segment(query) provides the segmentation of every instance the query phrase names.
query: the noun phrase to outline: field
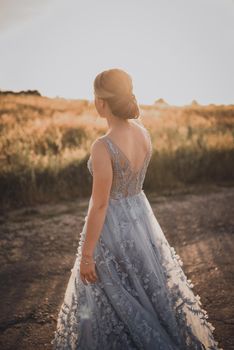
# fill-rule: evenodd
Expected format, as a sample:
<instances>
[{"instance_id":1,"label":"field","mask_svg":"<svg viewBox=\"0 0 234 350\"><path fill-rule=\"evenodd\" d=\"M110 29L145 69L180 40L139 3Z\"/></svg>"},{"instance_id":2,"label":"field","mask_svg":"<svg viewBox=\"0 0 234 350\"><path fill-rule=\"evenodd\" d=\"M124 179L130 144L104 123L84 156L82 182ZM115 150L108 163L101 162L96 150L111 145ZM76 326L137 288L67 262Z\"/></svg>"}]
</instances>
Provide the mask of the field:
<instances>
[{"instance_id":1,"label":"field","mask_svg":"<svg viewBox=\"0 0 234 350\"><path fill-rule=\"evenodd\" d=\"M0 320L0 349L9 350L49 350L56 325L57 313L62 302L77 248L91 191L92 178L87 166L91 143L107 131L106 121L97 115L93 103L85 100L69 100L31 95L0 94L0 248L0 269L2 310ZM233 213L234 193L234 106L202 106L195 103L183 107L169 106L161 101L151 106L141 105L141 120L151 134L153 152L144 183L144 190L152 206L153 211L169 242L181 257L184 264L183 269L194 285L194 292L200 295L203 308L207 310L211 322L215 327L215 338L225 350L234 349L233 325L234 318L232 305L234 301L233 282L234 245L233 240L234 217Z\"/></svg>"},{"instance_id":2,"label":"field","mask_svg":"<svg viewBox=\"0 0 234 350\"><path fill-rule=\"evenodd\" d=\"M106 121L98 116L92 101L82 100L67 100L59 98L53 99L41 96L5 94L0 96L0 191L1 195L0 204L3 209L20 207L37 203L48 203L63 199L79 198L89 196L91 188L91 176L88 172L87 163L91 143L98 137L105 133L107 129ZM215 105L203 106L194 103L190 105L181 107L171 106L161 103L157 103L151 106L147 105L140 105L141 111L141 121L149 129L153 145L153 153L144 184L144 189L149 192L159 192L166 189L170 190L194 184L209 183L232 183L234 178L234 105L226 106L219 106Z\"/></svg>"}]
</instances>

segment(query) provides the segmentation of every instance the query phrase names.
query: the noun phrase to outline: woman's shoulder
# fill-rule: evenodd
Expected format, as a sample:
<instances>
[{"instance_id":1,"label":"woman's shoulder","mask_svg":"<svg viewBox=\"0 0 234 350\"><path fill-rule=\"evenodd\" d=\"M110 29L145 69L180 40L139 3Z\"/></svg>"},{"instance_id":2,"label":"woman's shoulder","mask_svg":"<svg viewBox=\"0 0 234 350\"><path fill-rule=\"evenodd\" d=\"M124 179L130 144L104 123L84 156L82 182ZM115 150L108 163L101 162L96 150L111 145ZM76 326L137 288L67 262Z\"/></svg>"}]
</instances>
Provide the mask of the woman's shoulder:
<instances>
[{"instance_id":1,"label":"woman's shoulder","mask_svg":"<svg viewBox=\"0 0 234 350\"><path fill-rule=\"evenodd\" d=\"M130 123L134 125L138 128L146 132L148 132L148 130L142 122L142 121L136 119L134 120L133 119L129 120ZM94 140L91 146L92 147L94 145L101 143L106 143L107 140L108 142L109 134L108 132L107 134L105 134L101 136Z\"/></svg>"},{"instance_id":2,"label":"woman's shoulder","mask_svg":"<svg viewBox=\"0 0 234 350\"><path fill-rule=\"evenodd\" d=\"M134 125L135 125L141 129L145 131L147 131L147 129L141 120L135 119L133 120L132 118L130 122Z\"/></svg>"},{"instance_id":3,"label":"woman's shoulder","mask_svg":"<svg viewBox=\"0 0 234 350\"><path fill-rule=\"evenodd\" d=\"M109 148L110 148L106 139L105 135L103 135L97 138L93 141L92 142L90 146L90 158L98 157L103 155L103 153L105 157L109 157Z\"/></svg>"},{"instance_id":4,"label":"woman's shoulder","mask_svg":"<svg viewBox=\"0 0 234 350\"><path fill-rule=\"evenodd\" d=\"M142 121L135 119L137 120L132 120L131 123L132 123L138 127L145 133L146 133L146 135L150 137L150 134L148 128L146 128L146 127L142 122Z\"/></svg>"}]
</instances>

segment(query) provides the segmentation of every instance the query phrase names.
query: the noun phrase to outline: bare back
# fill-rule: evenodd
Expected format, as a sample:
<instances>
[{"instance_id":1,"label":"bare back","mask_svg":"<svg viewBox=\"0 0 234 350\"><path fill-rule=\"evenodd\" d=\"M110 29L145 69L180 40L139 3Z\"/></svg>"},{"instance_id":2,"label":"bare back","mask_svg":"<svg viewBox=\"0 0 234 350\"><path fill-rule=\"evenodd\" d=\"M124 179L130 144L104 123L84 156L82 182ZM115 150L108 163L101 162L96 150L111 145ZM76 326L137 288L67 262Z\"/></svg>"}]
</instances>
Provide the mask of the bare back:
<instances>
[{"instance_id":1,"label":"bare back","mask_svg":"<svg viewBox=\"0 0 234 350\"><path fill-rule=\"evenodd\" d=\"M100 142L104 142L110 156L113 172L113 179L111 189L110 198L117 199L134 195L140 192L142 188L146 172L152 153L152 147L150 135L148 131L145 127L134 123L128 128L121 132L117 131L109 133L99 138ZM91 158L89 158L87 165L92 175L92 167Z\"/></svg>"},{"instance_id":2,"label":"bare back","mask_svg":"<svg viewBox=\"0 0 234 350\"><path fill-rule=\"evenodd\" d=\"M136 122L132 121L130 123L130 127L120 131L119 130L103 135L106 137L116 146L125 159L129 162L131 170L136 173L141 169L143 165L148 152L150 147L149 141L150 141L146 134L147 130L142 126Z\"/></svg>"}]
</instances>

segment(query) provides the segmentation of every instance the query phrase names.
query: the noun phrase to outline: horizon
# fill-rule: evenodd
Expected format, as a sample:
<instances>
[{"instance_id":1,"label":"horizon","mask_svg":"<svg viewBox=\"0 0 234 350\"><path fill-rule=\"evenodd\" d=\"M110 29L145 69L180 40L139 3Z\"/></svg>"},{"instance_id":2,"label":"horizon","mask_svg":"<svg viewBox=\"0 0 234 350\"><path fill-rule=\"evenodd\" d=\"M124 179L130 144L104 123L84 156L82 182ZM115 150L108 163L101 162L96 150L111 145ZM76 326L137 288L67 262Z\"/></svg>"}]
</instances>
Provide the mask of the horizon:
<instances>
[{"instance_id":1,"label":"horizon","mask_svg":"<svg viewBox=\"0 0 234 350\"><path fill-rule=\"evenodd\" d=\"M87 101L93 103L94 103L94 100L92 100L84 98L83 99L79 98L68 98L61 96L56 96L52 97L44 95L41 94L40 91L36 90L30 90L32 89L15 91L9 90L4 90L0 89L0 95L9 94L16 95L37 96L42 98L57 99L65 100L70 101ZM181 105L175 104L171 104L163 98L159 98L154 101L154 102L150 104L146 103L139 103L139 105L153 106L161 103L167 105L171 107L182 107L196 105L203 107L210 106L234 106L234 103L227 104L219 103L213 103L203 104L198 101L194 98L190 103ZM35 91L39 93L39 95L34 94Z\"/></svg>"}]
</instances>

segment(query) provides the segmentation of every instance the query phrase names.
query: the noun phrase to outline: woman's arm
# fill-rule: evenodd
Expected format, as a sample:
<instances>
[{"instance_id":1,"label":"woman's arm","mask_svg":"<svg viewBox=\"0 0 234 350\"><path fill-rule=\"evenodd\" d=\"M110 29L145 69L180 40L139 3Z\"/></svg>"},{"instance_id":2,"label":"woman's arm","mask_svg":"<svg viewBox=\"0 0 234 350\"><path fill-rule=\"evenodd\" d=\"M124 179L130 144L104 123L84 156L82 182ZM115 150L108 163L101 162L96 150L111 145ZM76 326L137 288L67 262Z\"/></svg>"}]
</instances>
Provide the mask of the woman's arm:
<instances>
[{"instance_id":1,"label":"woman's arm","mask_svg":"<svg viewBox=\"0 0 234 350\"><path fill-rule=\"evenodd\" d=\"M83 244L82 256L88 256L92 257L104 223L109 200L110 191L111 187L113 174L111 161L109 153L104 142L99 139L92 144L91 149L91 155L93 178L91 200L91 204L88 215L87 220L87 230L85 240Z\"/></svg>"}]
</instances>

